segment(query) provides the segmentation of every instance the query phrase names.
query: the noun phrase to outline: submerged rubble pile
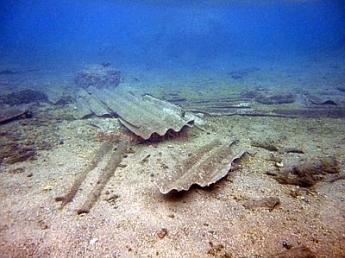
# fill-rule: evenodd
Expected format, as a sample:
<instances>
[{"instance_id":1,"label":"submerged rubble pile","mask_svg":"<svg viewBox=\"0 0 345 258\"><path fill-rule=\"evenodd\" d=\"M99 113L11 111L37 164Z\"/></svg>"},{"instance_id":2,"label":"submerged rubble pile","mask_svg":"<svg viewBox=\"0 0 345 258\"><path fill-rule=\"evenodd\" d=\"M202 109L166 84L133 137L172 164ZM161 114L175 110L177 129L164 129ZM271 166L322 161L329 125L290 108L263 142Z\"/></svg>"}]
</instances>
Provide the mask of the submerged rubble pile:
<instances>
[{"instance_id":1,"label":"submerged rubble pile","mask_svg":"<svg viewBox=\"0 0 345 258\"><path fill-rule=\"evenodd\" d=\"M3 132L1 133L0 134L0 165L3 164L12 164L30 159L33 159L36 155L36 148L32 145L20 143L19 142L21 138L19 134L8 132Z\"/></svg>"},{"instance_id":2,"label":"submerged rubble pile","mask_svg":"<svg viewBox=\"0 0 345 258\"><path fill-rule=\"evenodd\" d=\"M23 105L25 106L11 107L3 107L0 111L0 125L8 123L18 119L23 119L32 117L32 114L28 106Z\"/></svg>"},{"instance_id":3,"label":"submerged rubble pile","mask_svg":"<svg viewBox=\"0 0 345 258\"><path fill-rule=\"evenodd\" d=\"M12 164L36 158L39 150L50 150L54 147L62 143L62 141L56 132L56 127L59 121L54 119L47 113L38 111L36 108L31 111L27 109L19 109L15 107L10 107L12 108L5 109L0 112L0 118L3 113L3 123L0 123L1 127L0 134L1 135L0 142L1 147L0 150L0 164ZM17 120L21 118L27 118L22 120Z\"/></svg>"}]
</instances>

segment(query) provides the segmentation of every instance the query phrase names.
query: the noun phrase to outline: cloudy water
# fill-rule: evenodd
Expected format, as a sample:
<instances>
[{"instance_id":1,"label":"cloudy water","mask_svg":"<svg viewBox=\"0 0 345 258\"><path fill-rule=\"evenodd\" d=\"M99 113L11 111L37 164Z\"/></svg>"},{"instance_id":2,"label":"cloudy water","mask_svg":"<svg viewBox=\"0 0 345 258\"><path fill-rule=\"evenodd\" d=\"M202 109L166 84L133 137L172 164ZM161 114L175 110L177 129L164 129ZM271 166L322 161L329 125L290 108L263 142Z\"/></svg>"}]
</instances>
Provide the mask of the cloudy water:
<instances>
[{"instance_id":1,"label":"cloudy water","mask_svg":"<svg viewBox=\"0 0 345 258\"><path fill-rule=\"evenodd\" d=\"M305 0L265 1L110 1L56 1L4 1L1 5L0 36L1 66L23 66L42 69L62 68L68 70L87 64L109 62L125 74L129 71L137 70L143 73L157 72L156 76L163 77L175 70L177 76L187 74L200 77L203 73L220 74L230 72L236 68L278 66L283 63L292 68L300 68L307 61L309 66L328 61L332 56L334 65L342 61L345 42L345 12L344 1L309 1Z\"/></svg>"}]
</instances>

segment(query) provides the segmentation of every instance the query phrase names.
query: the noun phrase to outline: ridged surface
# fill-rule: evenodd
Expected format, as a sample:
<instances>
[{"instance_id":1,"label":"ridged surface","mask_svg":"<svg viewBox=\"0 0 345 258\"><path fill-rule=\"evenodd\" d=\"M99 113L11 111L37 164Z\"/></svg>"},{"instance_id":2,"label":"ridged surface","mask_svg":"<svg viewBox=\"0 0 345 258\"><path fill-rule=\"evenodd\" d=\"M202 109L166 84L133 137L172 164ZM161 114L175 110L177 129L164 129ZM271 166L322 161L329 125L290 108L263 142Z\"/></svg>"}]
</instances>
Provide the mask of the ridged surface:
<instances>
[{"instance_id":1,"label":"ridged surface","mask_svg":"<svg viewBox=\"0 0 345 258\"><path fill-rule=\"evenodd\" d=\"M165 135L170 130L178 133L185 126L191 127L194 120L193 116L189 115L185 117L185 113L180 107L165 101L160 100L148 95L141 96L118 88L112 90L108 89L98 89L91 87L87 91L81 90L77 95L78 104L83 112L81 112L85 117L92 114L100 116L105 115L112 115L116 114L119 117L122 124L135 134L146 140L154 134L161 136Z\"/></svg>"},{"instance_id":2,"label":"ridged surface","mask_svg":"<svg viewBox=\"0 0 345 258\"><path fill-rule=\"evenodd\" d=\"M159 189L162 194L167 194L173 191L188 191L192 185L197 185L201 187L206 187L215 183L226 176L231 169L234 161L242 157L246 152L240 152L239 154L235 155L230 146L222 144L219 140L214 140L209 143L201 147L192 155L185 160L179 162L176 168L168 173L164 174L156 183Z\"/></svg>"}]
</instances>

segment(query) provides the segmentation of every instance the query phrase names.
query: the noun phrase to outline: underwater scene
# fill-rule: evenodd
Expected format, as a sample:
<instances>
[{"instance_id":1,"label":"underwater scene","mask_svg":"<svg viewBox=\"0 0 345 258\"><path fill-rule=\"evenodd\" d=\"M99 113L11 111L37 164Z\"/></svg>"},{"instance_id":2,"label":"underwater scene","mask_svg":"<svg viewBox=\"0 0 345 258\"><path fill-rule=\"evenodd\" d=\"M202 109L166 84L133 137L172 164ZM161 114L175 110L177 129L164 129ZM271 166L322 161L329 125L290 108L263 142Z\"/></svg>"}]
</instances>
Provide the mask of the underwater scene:
<instances>
[{"instance_id":1,"label":"underwater scene","mask_svg":"<svg viewBox=\"0 0 345 258\"><path fill-rule=\"evenodd\" d=\"M169 0L77 0L73 1L61 0L2 0L0 7L0 257L230 257L234 258L271 257L345 257L345 1L341 0Z\"/></svg>"}]
</instances>

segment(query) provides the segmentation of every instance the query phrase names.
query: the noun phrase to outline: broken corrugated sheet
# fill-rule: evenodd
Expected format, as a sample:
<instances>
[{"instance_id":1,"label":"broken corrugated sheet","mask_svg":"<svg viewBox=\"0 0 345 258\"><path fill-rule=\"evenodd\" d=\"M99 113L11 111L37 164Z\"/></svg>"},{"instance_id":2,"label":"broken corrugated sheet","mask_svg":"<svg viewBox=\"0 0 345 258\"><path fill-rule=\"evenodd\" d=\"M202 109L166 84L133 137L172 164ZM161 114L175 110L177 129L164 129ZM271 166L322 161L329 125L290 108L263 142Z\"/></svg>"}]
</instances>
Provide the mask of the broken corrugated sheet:
<instances>
[{"instance_id":1,"label":"broken corrugated sheet","mask_svg":"<svg viewBox=\"0 0 345 258\"><path fill-rule=\"evenodd\" d=\"M161 136L165 135L170 130L177 132L181 131L182 128L192 126L195 119L194 115L185 113L182 108L168 102L160 100L148 95L140 96L128 91L123 90L119 88L110 90L106 88L98 89L93 87L89 87L86 92L81 89L78 94L76 99L80 110L84 117L94 114L98 116L108 115L112 115L116 114L119 118L122 124L135 134L146 140L150 138L154 134Z\"/></svg>"},{"instance_id":2,"label":"broken corrugated sheet","mask_svg":"<svg viewBox=\"0 0 345 258\"><path fill-rule=\"evenodd\" d=\"M102 116L107 115L111 113L103 103L98 99L85 90L81 88L78 92L77 97L77 103L80 103L86 107L86 110L97 116Z\"/></svg>"},{"instance_id":3,"label":"broken corrugated sheet","mask_svg":"<svg viewBox=\"0 0 345 258\"><path fill-rule=\"evenodd\" d=\"M29 106L27 105L20 105L22 106L12 107L2 107L0 110L0 124L4 124L12 121L18 119L27 117L29 114Z\"/></svg>"},{"instance_id":4,"label":"broken corrugated sheet","mask_svg":"<svg viewBox=\"0 0 345 258\"><path fill-rule=\"evenodd\" d=\"M163 175L156 183L161 193L166 194L170 193L172 191L188 191L192 185L198 185L201 187L206 187L215 183L227 175L231 169L234 161L242 157L246 153L242 151L236 154L233 150L233 144L225 144L218 140L214 140L200 148L192 155L178 164L174 170Z\"/></svg>"}]
</instances>

